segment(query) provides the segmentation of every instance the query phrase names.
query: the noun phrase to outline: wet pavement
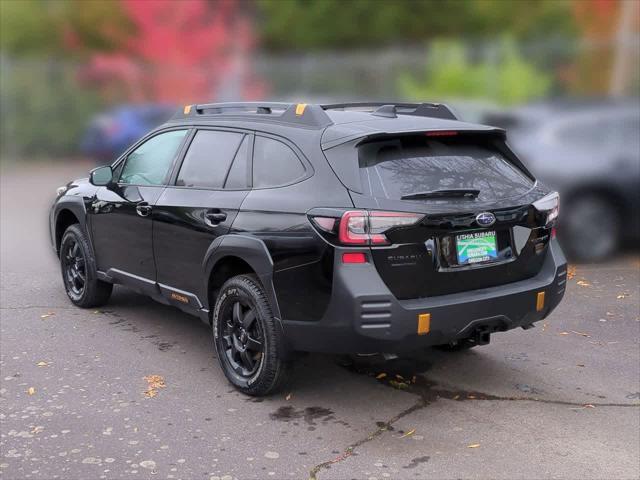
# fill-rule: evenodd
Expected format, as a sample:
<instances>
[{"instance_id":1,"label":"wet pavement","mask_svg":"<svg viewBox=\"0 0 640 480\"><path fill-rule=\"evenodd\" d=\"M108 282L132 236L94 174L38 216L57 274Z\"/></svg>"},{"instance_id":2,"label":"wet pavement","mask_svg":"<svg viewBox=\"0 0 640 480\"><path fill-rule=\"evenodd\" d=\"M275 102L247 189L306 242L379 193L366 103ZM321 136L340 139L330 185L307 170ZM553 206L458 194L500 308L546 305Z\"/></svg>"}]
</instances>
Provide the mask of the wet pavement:
<instances>
[{"instance_id":1,"label":"wet pavement","mask_svg":"<svg viewBox=\"0 0 640 480\"><path fill-rule=\"evenodd\" d=\"M57 186L89 166L37 166L2 170L0 244L1 249L0 372L0 477L8 479L188 478L219 479L284 478L349 479L496 478L639 478L640 470L640 260L632 255L604 265L572 267L565 300L550 317L530 331L517 330L493 336L491 344L460 354L432 350L387 362L378 356L360 357L309 355L299 359L292 385L283 393L267 399L250 399L232 389L217 366L208 328L197 319L118 287L108 305L94 311L72 308L63 291L58 266L48 244L46 210Z\"/></svg>"}]
</instances>

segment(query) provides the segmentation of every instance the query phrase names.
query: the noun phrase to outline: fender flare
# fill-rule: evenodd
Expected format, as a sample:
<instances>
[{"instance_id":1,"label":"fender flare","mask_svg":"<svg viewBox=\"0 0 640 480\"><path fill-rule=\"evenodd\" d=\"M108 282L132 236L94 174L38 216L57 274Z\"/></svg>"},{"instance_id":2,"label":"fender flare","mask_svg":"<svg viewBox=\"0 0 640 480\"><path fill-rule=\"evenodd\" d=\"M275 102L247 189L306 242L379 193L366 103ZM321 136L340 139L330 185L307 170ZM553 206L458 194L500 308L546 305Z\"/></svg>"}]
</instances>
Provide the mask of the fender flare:
<instances>
[{"instance_id":1,"label":"fender flare","mask_svg":"<svg viewBox=\"0 0 640 480\"><path fill-rule=\"evenodd\" d=\"M263 285L274 316L280 321L281 317L273 282L273 260L264 242L260 239L253 236L231 234L218 237L212 242L207 251L203 263L204 278L203 291L209 309L213 310L213 305L208 305L208 284L211 274L219 262L226 257L238 257L247 263L254 271Z\"/></svg>"},{"instance_id":2,"label":"fender flare","mask_svg":"<svg viewBox=\"0 0 640 480\"><path fill-rule=\"evenodd\" d=\"M55 205L54 213L51 226L51 237L57 254L59 249L59 248L56 230L60 213L64 210L69 210L78 220L81 227L89 237L91 246L93 247L91 233L87 227L86 220L87 213L84 201L81 197L75 196L62 196Z\"/></svg>"}]
</instances>

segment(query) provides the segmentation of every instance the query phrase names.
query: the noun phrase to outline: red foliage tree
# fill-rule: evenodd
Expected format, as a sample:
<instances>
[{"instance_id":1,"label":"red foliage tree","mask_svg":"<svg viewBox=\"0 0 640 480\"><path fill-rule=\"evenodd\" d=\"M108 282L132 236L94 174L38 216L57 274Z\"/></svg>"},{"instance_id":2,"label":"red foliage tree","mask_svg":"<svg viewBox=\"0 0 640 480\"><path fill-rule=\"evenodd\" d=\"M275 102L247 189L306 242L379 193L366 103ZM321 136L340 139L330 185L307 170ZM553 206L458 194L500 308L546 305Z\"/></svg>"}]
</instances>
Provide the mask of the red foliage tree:
<instances>
[{"instance_id":1,"label":"red foliage tree","mask_svg":"<svg viewBox=\"0 0 640 480\"><path fill-rule=\"evenodd\" d=\"M93 52L83 78L100 86L106 96L136 102L149 101L177 103L218 99L227 100L240 100L261 96L263 86L253 77L250 67L250 55L254 46L254 39L250 17L244 8L245 4L240 0L217 0L213 2L205 0L120 0L123 11L133 27L131 35L124 41L117 42L120 46L116 51Z\"/></svg>"}]
</instances>

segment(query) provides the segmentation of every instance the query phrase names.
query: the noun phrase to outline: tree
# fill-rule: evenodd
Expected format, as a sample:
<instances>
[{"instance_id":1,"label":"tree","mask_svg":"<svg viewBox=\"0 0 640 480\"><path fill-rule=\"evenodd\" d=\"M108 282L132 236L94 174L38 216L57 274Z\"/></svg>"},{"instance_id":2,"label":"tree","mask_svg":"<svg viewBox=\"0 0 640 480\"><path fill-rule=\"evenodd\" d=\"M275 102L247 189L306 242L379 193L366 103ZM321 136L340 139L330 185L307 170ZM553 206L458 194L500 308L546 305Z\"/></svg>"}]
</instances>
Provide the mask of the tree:
<instances>
[{"instance_id":1,"label":"tree","mask_svg":"<svg viewBox=\"0 0 640 480\"><path fill-rule=\"evenodd\" d=\"M260 16L261 38L267 48L282 50L373 48L383 45L415 43L442 37L487 38L502 34L509 34L518 39L526 39L542 36L572 36L575 32L570 2L566 0L382 0L256 0Z\"/></svg>"},{"instance_id":2,"label":"tree","mask_svg":"<svg viewBox=\"0 0 640 480\"><path fill-rule=\"evenodd\" d=\"M417 100L440 99L489 99L499 104L510 105L521 103L543 96L547 93L551 85L551 76L538 71L534 65L526 61L518 51L513 40L505 37L498 46L495 62L472 63L465 48L461 43L453 41L436 41L429 50L428 61L425 67L425 74L423 78L416 78L406 74L400 76L399 87L403 95Z\"/></svg>"},{"instance_id":3,"label":"tree","mask_svg":"<svg viewBox=\"0 0 640 480\"><path fill-rule=\"evenodd\" d=\"M91 0L76 1L68 0L1 0L0 5L0 49L3 54L16 58L35 57L65 58L80 51L85 52L99 49L104 50L117 48L120 40L130 33L130 26L120 7L120 3L115 1ZM78 47L72 51L66 48L71 43Z\"/></svg>"},{"instance_id":4,"label":"tree","mask_svg":"<svg viewBox=\"0 0 640 480\"><path fill-rule=\"evenodd\" d=\"M241 0L220 0L212 3L202 0L186 0L179 2L168 0L121 0L122 9L132 25L133 34L129 35L117 51L99 51L91 54L89 66L83 75L87 81L100 85L108 96L122 96L134 101L151 100L169 102L181 102L226 96L238 98L254 97L259 95L260 85L255 82L248 71L246 59L254 44L250 19L244 10Z\"/></svg>"}]
</instances>

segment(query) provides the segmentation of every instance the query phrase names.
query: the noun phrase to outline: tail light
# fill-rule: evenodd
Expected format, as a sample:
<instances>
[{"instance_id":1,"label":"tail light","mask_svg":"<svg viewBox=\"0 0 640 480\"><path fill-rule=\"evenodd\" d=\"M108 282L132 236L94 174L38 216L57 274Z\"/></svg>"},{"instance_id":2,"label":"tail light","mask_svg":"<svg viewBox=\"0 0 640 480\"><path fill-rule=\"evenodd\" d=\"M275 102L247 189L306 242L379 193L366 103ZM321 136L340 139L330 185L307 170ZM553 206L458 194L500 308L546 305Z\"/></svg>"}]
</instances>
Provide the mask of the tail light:
<instances>
[{"instance_id":1,"label":"tail light","mask_svg":"<svg viewBox=\"0 0 640 480\"><path fill-rule=\"evenodd\" d=\"M412 225L420 221L424 215L400 212L364 211L347 211L341 217L338 229L338 239L340 243L347 245L388 245L391 243L385 234L385 232L393 228Z\"/></svg>"},{"instance_id":2,"label":"tail light","mask_svg":"<svg viewBox=\"0 0 640 480\"><path fill-rule=\"evenodd\" d=\"M559 214L559 204L560 198L558 192L553 192L534 202L533 201L533 205L536 210L542 214L546 215L546 225L550 225L558 218Z\"/></svg>"}]
</instances>

